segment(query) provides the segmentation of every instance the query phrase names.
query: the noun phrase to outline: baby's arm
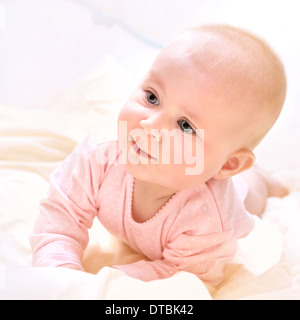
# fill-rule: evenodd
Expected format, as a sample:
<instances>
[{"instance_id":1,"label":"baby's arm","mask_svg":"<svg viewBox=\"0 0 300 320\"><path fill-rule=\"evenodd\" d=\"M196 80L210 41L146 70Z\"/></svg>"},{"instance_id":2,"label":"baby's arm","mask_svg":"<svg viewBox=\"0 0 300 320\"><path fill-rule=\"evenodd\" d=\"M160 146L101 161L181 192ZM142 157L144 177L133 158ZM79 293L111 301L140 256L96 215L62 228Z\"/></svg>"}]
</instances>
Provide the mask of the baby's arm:
<instances>
[{"instance_id":1,"label":"baby's arm","mask_svg":"<svg viewBox=\"0 0 300 320\"><path fill-rule=\"evenodd\" d=\"M54 266L69 267L79 270L83 270L81 263L82 253L88 242L88 230L91 226L94 218L97 213L97 206L96 202L98 189L101 178L101 169L97 164L95 152L91 151L86 140L74 150L74 151L52 175L50 179L50 188L47 196L41 203L41 211L30 239L33 250L33 264L36 266Z\"/></svg>"},{"instance_id":2,"label":"baby's arm","mask_svg":"<svg viewBox=\"0 0 300 320\"><path fill-rule=\"evenodd\" d=\"M153 261L142 260L128 265L118 265L114 267L122 271L131 277L146 281L167 278L180 271L184 271L192 273L199 277L206 285L215 286L221 282L223 278L223 272L225 264L234 255L236 247L236 240L229 241L226 239L231 238L231 231L201 235L184 233L178 236L171 242L167 245L163 252L163 258Z\"/></svg>"}]
</instances>

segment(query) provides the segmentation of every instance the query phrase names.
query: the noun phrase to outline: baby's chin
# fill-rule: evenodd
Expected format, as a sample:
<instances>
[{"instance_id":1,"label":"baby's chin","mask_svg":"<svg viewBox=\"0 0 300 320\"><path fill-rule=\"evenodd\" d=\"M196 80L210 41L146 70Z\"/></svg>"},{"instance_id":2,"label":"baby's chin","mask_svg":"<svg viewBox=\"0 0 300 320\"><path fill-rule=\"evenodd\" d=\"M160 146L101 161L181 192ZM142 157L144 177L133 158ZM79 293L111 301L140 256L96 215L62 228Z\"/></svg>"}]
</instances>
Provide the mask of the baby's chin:
<instances>
[{"instance_id":1,"label":"baby's chin","mask_svg":"<svg viewBox=\"0 0 300 320\"><path fill-rule=\"evenodd\" d=\"M186 190L194 188L206 182L204 176L200 175L187 175L183 166L177 166L177 170L175 165L171 169L169 164L157 165L137 164L135 165L126 163L128 164L124 164L125 170L136 179L158 185L175 191Z\"/></svg>"}]
</instances>

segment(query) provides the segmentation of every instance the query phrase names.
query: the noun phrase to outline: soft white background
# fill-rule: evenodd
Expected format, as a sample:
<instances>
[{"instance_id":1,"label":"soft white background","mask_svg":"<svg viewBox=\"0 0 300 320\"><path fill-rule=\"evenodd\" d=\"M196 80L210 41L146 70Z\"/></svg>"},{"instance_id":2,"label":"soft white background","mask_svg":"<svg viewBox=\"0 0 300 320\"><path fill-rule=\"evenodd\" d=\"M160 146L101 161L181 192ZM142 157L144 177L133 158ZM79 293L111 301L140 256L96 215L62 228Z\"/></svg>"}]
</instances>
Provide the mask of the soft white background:
<instances>
[{"instance_id":1,"label":"soft white background","mask_svg":"<svg viewBox=\"0 0 300 320\"><path fill-rule=\"evenodd\" d=\"M131 45L126 32L131 33L147 43L159 46L164 45L170 38L186 28L197 24L214 22L229 23L247 28L265 37L284 59L290 79L290 89L299 99L299 93L296 89L300 74L300 63L299 58L300 42L298 32L300 28L298 0L201 0L167 0L163 1L155 0L54 0L0 0L2 20L5 18L5 25L1 27L0 94L1 101L14 105L24 105L36 106L49 97L61 86L96 65L104 54L109 53L117 54L115 49L119 49L119 54L125 64L139 63L134 57L143 58ZM116 30L120 25L125 30L124 37L120 37L120 31L108 34L106 26Z\"/></svg>"}]
</instances>

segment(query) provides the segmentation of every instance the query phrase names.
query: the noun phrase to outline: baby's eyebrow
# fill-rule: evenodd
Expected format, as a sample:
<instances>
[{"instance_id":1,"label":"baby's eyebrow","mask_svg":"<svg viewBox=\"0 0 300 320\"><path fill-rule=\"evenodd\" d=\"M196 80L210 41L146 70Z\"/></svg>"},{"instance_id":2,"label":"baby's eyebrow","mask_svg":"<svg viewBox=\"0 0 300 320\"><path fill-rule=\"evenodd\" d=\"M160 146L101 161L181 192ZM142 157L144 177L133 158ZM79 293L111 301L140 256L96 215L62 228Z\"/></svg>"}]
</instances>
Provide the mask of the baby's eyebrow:
<instances>
[{"instance_id":1,"label":"baby's eyebrow","mask_svg":"<svg viewBox=\"0 0 300 320\"><path fill-rule=\"evenodd\" d=\"M198 115L194 113L186 107L183 107L183 110L184 112L197 128L200 128L198 124Z\"/></svg>"},{"instance_id":2,"label":"baby's eyebrow","mask_svg":"<svg viewBox=\"0 0 300 320\"><path fill-rule=\"evenodd\" d=\"M165 89L165 86L163 81L160 76L154 73L149 73L146 78L147 81L152 82L156 85L157 85L161 88L164 93Z\"/></svg>"}]
</instances>

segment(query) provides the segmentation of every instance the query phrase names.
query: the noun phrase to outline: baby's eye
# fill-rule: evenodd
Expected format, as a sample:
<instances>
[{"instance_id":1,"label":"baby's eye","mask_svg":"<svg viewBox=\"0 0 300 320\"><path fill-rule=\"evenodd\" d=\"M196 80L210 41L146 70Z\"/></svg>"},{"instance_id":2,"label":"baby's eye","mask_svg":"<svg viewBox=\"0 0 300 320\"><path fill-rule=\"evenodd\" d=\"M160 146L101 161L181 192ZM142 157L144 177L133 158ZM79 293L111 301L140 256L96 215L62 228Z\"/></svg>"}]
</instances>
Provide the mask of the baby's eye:
<instances>
[{"instance_id":1,"label":"baby's eye","mask_svg":"<svg viewBox=\"0 0 300 320\"><path fill-rule=\"evenodd\" d=\"M147 101L151 104L155 105L159 105L159 103L158 99L155 94L150 91L147 91L146 94Z\"/></svg>"},{"instance_id":2,"label":"baby's eye","mask_svg":"<svg viewBox=\"0 0 300 320\"><path fill-rule=\"evenodd\" d=\"M190 134L195 133L194 129L191 126L187 121L183 119L184 120L180 120L179 119L178 124L180 128L184 133L188 133Z\"/></svg>"}]
</instances>

